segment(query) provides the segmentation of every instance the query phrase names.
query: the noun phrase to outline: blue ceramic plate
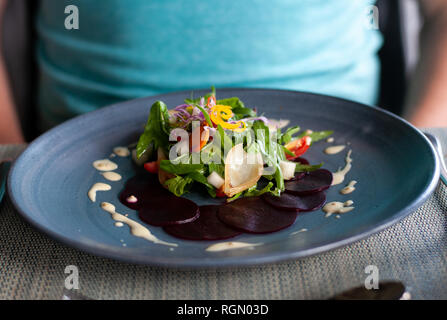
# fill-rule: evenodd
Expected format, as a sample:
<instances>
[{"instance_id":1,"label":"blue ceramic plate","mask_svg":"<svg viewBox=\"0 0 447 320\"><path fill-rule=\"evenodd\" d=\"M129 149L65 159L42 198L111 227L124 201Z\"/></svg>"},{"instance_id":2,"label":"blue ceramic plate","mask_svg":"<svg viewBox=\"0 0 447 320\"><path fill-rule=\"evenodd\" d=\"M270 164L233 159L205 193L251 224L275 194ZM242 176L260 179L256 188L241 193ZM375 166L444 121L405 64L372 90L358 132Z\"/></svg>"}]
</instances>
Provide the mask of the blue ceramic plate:
<instances>
[{"instance_id":1,"label":"blue ceramic plate","mask_svg":"<svg viewBox=\"0 0 447 320\"><path fill-rule=\"evenodd\" d=\"M419 131L403 120L382 110L348 101L324 96L289 91L244 89L217 90L219 98L238 96L247 105L272 118L290 119L292 125L300 125L303 129L334 130L335 144L348 144L352 150L353 166L345 180L358 180L357 189L353 194L343 196L339 192L341 185L331 188L327 193L328 201L354 200L355 210L343 215L338 219L334 216L326 218L322 210L299 215L294 225L282 231L265 235L241 235L231 240L264 244L250 249L241 249L209 253L204 249L214 242L183 241L172 237L159 228L149 227L156 236L165 241L179 243L173 251L167 246L152 243L131 235L127 226L116 228L110 215L100 208L99 204L104 201L115 204L118 212L128 214L131 219L138 220L137 214L119 203L117 196L126 181L134 172L130 158L113 158L119 166L118 171L124 178L121 182L109 182L112 186L112 191L98 193L97 203L92 203L87 197L87 192L94 183L107 181L91 166L94 160L107 158L115 146L130 144L136 140L144 125L151 105L156 100L162 100L170 107L180 104L192 92L182 92L131 101L111 106L73 119L46 133L33 142L13 165L8 184L10 196L18 211L35 227L62 242L90 253L136 263L175 267L214 267L268 263L315 254L351 243L392 225L413 211L425 201L436 187L439 176L439 168L434 151L428 140ZM324 141L315 144L306 157L313 163L325 162L324 167L332 171L344 166L345 151L336 155L327 155L322 152L329 144ZM192 195L202 203L211 201ZM196 91L195 96L202 95L204 91ZM309 231L295 233L304 228Z\"/></svg>"}]
</instances>

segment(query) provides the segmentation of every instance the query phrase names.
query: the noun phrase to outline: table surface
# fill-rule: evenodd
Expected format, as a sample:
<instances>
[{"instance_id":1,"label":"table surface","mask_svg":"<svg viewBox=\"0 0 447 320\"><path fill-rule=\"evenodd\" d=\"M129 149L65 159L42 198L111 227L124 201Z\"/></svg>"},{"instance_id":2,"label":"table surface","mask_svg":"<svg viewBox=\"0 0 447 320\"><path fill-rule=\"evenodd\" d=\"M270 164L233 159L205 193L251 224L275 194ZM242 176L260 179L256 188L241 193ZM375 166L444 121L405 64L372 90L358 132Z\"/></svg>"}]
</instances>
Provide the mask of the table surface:
<instances>
[{"instance_id":1,"label":"table surface","mask_svg":"<svg viewBox=\"0 0 447 320\"><path fill-rule=\"evenodd\" d=\"M428 201L412 214L397 224L366 239L336 250L298 260L259 266L220 269L182 270L129 264L91 255L58 243L34 229L18 215L7 196L0 205L0 299L61 299L66 277L65 268L71 265L77 266L79 271L79 293L98 299L325 299L341 291L364 284L367 274L364 269L371 264L378 267L380 281L397 280L404 282L413 299L447 299L447 218L447 189L441 183ZM22 145L0 146L0 159L17 157L26 146ZM447 150L447 129L425 129L441 138L444 150Z\"/></svg>"}]
</instances>

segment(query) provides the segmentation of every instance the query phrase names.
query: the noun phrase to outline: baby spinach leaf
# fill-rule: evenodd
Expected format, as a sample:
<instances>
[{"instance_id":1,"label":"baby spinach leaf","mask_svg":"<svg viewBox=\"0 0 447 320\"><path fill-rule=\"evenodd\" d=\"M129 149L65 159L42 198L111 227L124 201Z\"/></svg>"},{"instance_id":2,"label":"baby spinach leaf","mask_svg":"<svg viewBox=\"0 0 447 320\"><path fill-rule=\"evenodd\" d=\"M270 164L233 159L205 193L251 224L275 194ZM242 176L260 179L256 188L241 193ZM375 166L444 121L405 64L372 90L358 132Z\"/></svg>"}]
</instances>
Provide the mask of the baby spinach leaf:
<instances>
[{"instance_id":1,"label":"baby spinach leaf","mask_svg":"<svg viewBox=\"0 0 447 320\"><path fill-rule=\"evenodd\" d=\"M167 107L162 101L156 101L151 107L148 119L143 132L139 139L136 150L137 152L137 157L140 158L153 143L154 150L156 150L160 147L166 151L169 141L169 115Z\"/></svg>"}]
</instances>

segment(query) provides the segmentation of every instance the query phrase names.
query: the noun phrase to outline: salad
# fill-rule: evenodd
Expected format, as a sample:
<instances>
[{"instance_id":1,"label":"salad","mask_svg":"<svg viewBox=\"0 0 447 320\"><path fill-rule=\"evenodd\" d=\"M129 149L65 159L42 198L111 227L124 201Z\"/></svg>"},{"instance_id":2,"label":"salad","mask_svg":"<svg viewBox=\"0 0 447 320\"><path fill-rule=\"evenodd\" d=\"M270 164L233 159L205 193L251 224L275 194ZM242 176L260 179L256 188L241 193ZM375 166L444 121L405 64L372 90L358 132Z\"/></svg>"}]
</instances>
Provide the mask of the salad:
<instances>
[{"instance_id":1,"label":"salad","mask_svg":"<svg viewBox=\"0 0 447 320\"><path fill-rule=\"evenodd\" d=\"M258 114L256 110L248 107L237 97L218 99L214 87L211 92L202 97L185 99L184 103L170 109L161 101L155 102L151 107L148 119L134 152L134 160L150 173L158 176L159 183L178 198L197 186L204 190L213 198L225 198L228 203L240 198L253 197L267 194L273 197L280 197L285 192L287 182L298 180L307 173L321 170L322 164L310 164L302 157L314 143L330 136L332 131L311 132L302 130L297 125L284 129L282 123Z\"/></svg>"}]
</instances>

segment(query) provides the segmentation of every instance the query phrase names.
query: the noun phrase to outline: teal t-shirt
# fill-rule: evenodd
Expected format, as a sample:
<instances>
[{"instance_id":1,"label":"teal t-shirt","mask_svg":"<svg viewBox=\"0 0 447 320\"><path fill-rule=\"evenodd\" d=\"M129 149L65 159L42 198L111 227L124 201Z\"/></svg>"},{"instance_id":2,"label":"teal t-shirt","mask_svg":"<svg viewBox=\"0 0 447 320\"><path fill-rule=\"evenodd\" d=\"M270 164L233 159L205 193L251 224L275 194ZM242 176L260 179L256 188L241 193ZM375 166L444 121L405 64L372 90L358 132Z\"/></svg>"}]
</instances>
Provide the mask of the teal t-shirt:
<instances>
[{"instance_id":1,"label":"teal t-shirt","mask_svg":"<svg viewBox=\"0 0 447 320\"><path fill-rule=\"evenodd\" d=\"M246 87L274 88L307 91L333 95L370 104L375 104L378 87L379 64L377 54L382 42L379 32L366 26L367 8L374 0L133 0L41 0L36 20L38 40L37 57L39 68L39 108L42 128L49 128L71 117L120 101L173 91L199 88ZM66 30L64 22L68 15L64 12L67 5L75 5L79 12L79 29Z\"/></svg>"}]
</instances>

